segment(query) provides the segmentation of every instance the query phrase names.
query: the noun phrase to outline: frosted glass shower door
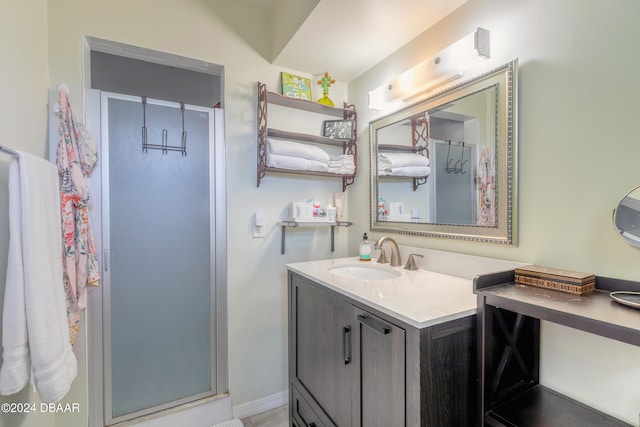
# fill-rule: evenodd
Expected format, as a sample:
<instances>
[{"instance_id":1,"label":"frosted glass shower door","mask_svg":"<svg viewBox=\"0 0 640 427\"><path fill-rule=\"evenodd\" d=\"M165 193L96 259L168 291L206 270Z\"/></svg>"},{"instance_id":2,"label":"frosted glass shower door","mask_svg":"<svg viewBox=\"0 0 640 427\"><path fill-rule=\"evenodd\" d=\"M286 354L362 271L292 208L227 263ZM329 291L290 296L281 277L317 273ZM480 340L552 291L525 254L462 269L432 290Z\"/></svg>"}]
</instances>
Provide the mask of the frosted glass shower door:
<instances>
[{"instance_id":1,"label":"frosted glass shower door","mask_svg":"<svg viewBox=\"0 0 640 427\"><path fill-rule=\"evenodd\" d=\"M140 99L120 99L103 94L102 108L108 115L108 140L102 143L103 177L103 244L106 265L104 291L105 409L108 423L118 422L216 394L215 345L215 290L213 203L212 110L185 108L183 128L187 131L186 156L177 151L162 152L156 149L142 150L141 141L143 118L146 122L148 143L161 145L164 128L168 145L180 145L183 126L179 104L159 101L147 101L145 117Z\"/></svg>"},{"instance_id":2,"label":"frosted glass shower door","mask_svg":"<svg viewBox=\"0 0 640 427\"><path fill-rule=\"evenodd\" d=\"M469 145L450 144L446 141L432 140L432 156L431 160L432 174L430 178L432 187L432 222L443 224L476 225L475 198L475 186L474 182L476 161L475 157L475 146Z\"/></svg>"}]
</instances>

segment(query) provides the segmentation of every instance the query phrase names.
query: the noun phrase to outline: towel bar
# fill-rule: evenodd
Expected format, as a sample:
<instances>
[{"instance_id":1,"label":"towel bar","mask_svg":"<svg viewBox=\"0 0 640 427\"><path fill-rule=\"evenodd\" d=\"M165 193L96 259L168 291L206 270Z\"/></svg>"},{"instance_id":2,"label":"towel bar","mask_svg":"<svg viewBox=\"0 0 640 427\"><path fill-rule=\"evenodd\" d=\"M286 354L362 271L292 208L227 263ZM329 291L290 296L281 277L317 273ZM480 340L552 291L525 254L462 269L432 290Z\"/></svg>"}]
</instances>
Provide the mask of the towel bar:
<instances>
[{"instance_id":1,"label":"towel bar","mask_svg":"<svg viewBox=\"0 0 640 427\"><path fill-rule=\"evenodd\" d=\"M3 152L11 155L15 157L18 157L18 152L15 151L9 148L2 146L0 146L0 152Z\"/></svg>"}]
</instances>

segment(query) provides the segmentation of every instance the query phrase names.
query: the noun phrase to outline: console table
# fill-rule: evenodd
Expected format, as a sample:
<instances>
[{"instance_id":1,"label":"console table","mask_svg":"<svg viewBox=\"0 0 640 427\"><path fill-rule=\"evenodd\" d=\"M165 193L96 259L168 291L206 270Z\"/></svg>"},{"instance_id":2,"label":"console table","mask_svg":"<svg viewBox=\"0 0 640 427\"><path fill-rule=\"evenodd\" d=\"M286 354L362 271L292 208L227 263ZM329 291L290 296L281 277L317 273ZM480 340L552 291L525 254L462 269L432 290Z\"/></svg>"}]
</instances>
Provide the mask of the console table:
<instances>
[{"instance_id":1,"label":"console table","mask_svg":"<svg viewBox=\"0 0 640 427\"><path fill-rule=\"evenodd\" d=\"M640 311L616 303L608 296L611 291L640 291L640 283L596 276L596 290L588 295L581 296L514 283L514 270L478 276L474 280L474 291L478 297L478 310L477 314L480 385L479 394L478 425L523 427L562 426L630 426L628 424L545 387L539 384L540 319L635 345L640 347Z\"/></svg>"}]
</instances>

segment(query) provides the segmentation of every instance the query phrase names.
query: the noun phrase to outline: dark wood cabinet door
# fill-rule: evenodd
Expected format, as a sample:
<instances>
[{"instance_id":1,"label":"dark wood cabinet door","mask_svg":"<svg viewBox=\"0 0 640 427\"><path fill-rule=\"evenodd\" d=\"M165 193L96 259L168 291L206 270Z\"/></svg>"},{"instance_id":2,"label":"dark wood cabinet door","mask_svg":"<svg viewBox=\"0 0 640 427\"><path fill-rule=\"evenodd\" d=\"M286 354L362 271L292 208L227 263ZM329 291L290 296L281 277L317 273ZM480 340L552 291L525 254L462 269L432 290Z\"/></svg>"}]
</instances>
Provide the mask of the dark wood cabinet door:
<instances>
[{"instance_id":1,"label":"dark wood cabinet door","mask_svg":"<svg viewBox=\"0 0 640 427\"><path fill-rule=\"evenodd\" d=\"M322 408L336 426L350 426L352 422L352 386L354 373L352 340L353 336L353 306L299 276L291 275L291 293L290 293L292 336L290 353L294 356L291 371L297 381Z\"/></svg>"},{"instance_id":2,"label":"dark wood cabinet door","mask_svg":"<svg viewBox=\"0 0 640 427\"><path fill-rule=\"evenodd\" d=\"M477 388L475 315L433 326L422 331L423 335L421 355L424 359L424 370L422 394L423 416L423 425L448 427L471 426L475 425L476 392Z\"/></svg>"},{"instance_id":3,"label":"dark wood cabinet door","mask_svg":"<svg viewBox=\"0 0 640 427\"><path fill-rule=\"evenodd\" d=\"M405 330L365 311L356 310L357 326L357 352L360 375L360 389L358 395L360 413L356 414L361 421L355 424L364 427L405 427Z\"/></svg>"}]
</instances>

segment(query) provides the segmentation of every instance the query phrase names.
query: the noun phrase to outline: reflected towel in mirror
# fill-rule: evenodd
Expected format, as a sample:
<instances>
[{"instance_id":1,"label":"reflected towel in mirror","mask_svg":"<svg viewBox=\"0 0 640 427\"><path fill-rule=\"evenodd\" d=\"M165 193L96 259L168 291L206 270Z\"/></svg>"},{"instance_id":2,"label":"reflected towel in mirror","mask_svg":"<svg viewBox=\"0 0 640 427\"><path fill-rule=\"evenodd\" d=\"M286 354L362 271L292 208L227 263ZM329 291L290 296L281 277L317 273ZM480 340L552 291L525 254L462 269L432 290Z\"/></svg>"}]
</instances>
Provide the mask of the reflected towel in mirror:
<instances>
[{"instance_id":1,"label":"reflected towel in mirror","mask_svg":"<svg viewBox=\"0 0 640 427\"><path fill-rule=\"evenodd\" d=\"M429 176L430 172L430 167L426 166L406 166L404 167L399 167L383 169L378 169L378 174L382 176L391 176L414 177L425 177Z\"/></svg>"},{"instance_id":2,"label":"reflected towel in mirror","mask_svg":"<svg viewBox=\"0 0 640 427\"><path fill-rule=\"evenodd\" d=\"M378 154L378 169L382 168L394 168L410 166L429 166L430 164L428 158L419 154L413 153L404 153L386 152Z\"/></svg>"}]
</instances>

